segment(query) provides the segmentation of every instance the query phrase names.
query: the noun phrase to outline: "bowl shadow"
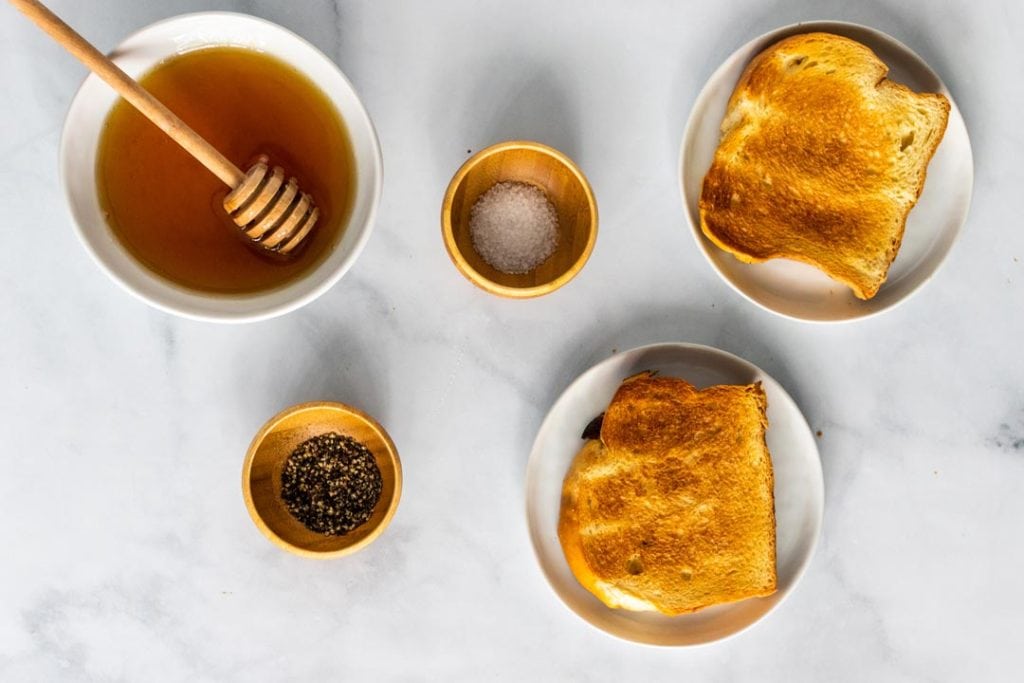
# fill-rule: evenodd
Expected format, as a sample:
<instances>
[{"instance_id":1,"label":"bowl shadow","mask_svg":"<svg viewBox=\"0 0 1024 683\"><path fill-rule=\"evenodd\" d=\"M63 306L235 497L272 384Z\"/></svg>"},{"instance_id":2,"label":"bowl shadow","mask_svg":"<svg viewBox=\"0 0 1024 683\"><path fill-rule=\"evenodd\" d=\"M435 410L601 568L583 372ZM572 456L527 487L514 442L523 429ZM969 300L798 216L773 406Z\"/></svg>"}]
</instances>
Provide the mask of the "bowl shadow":
<instances>
[{"instance_id":1,"label":"bowl shadow","mask_svg":"<svg viewBox=\"0 0 1024 683\"><path fill-rule=\"evenodd\" d=\"M498 142L510 140L527 140L539 142L559 150L577 162L580 149L578 108L567 95L571 90L567 75L562 75L535 55L505 52L480 61L467 64L463 79L452 79L452 90L437 102L444 110L435 112L432 121L447 122L447 134L437 136L436 158L442 176L453 174L469 155ZM456 147L450 143L454 140L460 141ZM460 88L459 83L470 84Z\"/></svg>"},{"instance_id":2,"label":"bowl shadow","mask_svg":"<svg viewBox=\"0 0 1024 683\"><path fill-rule=\"evenodd\" d=\"M262 357L276 359L272 367L256 371L252 365L241 365L238 383L251 386L254 372L267 372L257 386L274 387L274 391L252 392L246 395L252 404L250 412L264 420L292 405L313 401L330 401L344 403L365 412L387 428L389 416L387 406L389 375L378 354L374 353L370 341L359 337L351 329L340 329L329 320L319 316L308 315L286 319L299 323L282 325L288 328L280 334L268 335L270 341L259 351Z\"/></svg>"}]
</instances>

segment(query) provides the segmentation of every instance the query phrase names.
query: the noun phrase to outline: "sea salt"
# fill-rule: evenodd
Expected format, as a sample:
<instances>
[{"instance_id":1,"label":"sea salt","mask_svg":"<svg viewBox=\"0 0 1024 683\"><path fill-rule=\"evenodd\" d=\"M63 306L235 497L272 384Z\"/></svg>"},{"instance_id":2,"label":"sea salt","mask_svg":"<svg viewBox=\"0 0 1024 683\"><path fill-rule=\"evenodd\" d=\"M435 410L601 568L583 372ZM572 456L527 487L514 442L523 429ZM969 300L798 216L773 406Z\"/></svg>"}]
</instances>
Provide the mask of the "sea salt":
<instances>
[{"instance_id":1,"label":"sea salt","mask_svg":"<svg viewBox=\"0 0 1024 683\"><path fill-rule=\"evenodd\" d=\"M479 197L472 207L470 215L470 230L473 247L482 258L495 269L510 274L521 274L533 270L551 256L558 244L558 222L556 210L542 190L530 184L518 182L499 182Z\"/></svg>"}]
</instances>

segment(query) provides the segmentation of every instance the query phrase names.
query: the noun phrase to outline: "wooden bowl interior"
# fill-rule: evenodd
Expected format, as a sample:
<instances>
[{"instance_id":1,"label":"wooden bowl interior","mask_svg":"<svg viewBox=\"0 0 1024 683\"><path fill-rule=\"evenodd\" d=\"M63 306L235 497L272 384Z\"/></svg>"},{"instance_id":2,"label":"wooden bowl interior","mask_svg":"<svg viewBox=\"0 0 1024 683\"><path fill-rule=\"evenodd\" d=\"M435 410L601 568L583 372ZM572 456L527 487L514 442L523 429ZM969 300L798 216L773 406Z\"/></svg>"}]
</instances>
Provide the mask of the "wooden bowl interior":
<instances>
[{"instance_id":1,"label":"wooden bowl interior","mask_svg":"<svg viewBox=\"0 0 1024 683\"><path fill-rule=\"evenodd\" d=\"M577 174L560 159L537 149L527 148L508 148L480 158L468 171L454 192L450 209L450 220L456 248L471 268L483 279L511 288L530 288L550 283L564 274L584 255L594 227L595 217L587 191ZM481 258L473 247L469 226L471 209L478 198L495 184L504 181L515 181L533 184L545 192L557 211L560 235L556 251L536 269L524 274L506 274L492 267Z\"/></svg>"},{"instance_id":2,"label":"wooden bowl interior","mask_svg":"<svg viewBox=\"0 0 1024 683\"><path fill-rule=\"evenodd\" d=\"M396 458L392 443L376 426L359 415L339 407L316 406L301 410L286 416L276 423L256 446L248 476L251 499L257 513L265 525L285 543L312 553L336 553L357 544L371 535L375 535L391 509L398 488ZM288 457L299 444L312 437L329 432L350 436L366 445L374 456L382 477L382 493L371 517L367 522L343 536L327 536L310 531L290 514L281 498L281 474Z\"/></svg>"}]
</instances>

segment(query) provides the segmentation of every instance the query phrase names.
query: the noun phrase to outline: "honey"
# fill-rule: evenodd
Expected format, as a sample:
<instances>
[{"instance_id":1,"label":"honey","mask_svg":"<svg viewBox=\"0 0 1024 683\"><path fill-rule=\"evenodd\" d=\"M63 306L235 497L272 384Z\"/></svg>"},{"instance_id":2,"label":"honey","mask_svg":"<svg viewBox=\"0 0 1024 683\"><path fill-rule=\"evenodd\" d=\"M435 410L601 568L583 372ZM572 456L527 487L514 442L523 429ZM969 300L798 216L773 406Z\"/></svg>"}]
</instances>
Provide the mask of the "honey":
<instances>
[{"instance_id":1,"label":"honey","mask_svg":"<svg viewBox=\"0 0 1024 683\"><path fill-rule=\"evenodd\" d=\"M352 207L356 188L355 163L348 132L336 108L312 81L282 61L265 54L239 47L213 47L177 55L162 63L140 79L140 83L241 169L248 169L262 152L297 180L300 187L312 195L322 214L315 229L296 255L289 258L276 257L251 246L221 206L230 189L122 99L116 104L107 118L98 148L97 171L100 204L115 235L128 252L154 273L184 288L212 293L247 294L270 290L288 284L324 260L340 239Z\"/></svg>"}]
</instances>

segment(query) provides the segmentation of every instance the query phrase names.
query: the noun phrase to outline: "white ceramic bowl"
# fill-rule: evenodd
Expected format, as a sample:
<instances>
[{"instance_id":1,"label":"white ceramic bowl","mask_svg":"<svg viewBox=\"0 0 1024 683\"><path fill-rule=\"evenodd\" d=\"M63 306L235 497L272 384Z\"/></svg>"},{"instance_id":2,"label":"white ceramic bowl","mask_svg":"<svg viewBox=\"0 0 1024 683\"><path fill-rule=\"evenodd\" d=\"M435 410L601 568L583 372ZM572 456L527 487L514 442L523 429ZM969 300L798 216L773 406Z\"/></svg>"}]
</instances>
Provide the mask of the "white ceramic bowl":
<instances>
[{"instance_id":1,"label":"white ceramic bowl","mask_svg":"<svg viewBox=\"0 0 1024 683\"><path fill-rule=\"evenodd\" d=\"M66 117L61 144L60 171L67 199L80 239L102 269L123 288L156 308L189 318L226 322L252 321L280 315L312 301L339 280L355 261L370 235L382 188L382 161L378 139L371 120L350 82L333 62L304 39L271 22L239 13L207 12L177 16L151 25L129 37L111 53L115 63L136 79L168 57L207 46L232 45L258 50L279 58L310 78L330 99L347 125L356 164L356 196L348 222L332 252L317 266L294 282L275 290L248 295L205 294L174 285L138 263L119 242L104 219L99 202L95 174L98 143L104 122L118 95L95 75L88 76L76 95Z\"/></svg>"},{"instance_id":2,"label":"white ceramic bowl","mask_svg":"<svg viewBox=\"0 0 1024 683\"><path fill-rule=\"evenodd\" d=\"M543 573L564 604L593 626L622 639L661 646L692 646L720 640L746 629L778 607L802 578L819 539L824 507L823 475L815 438L796 403L776 381L751 363L718 349L694 344L668 343L647 346L616 354L585 372L566 389L550 410L539 431L526 470L526 514L531 541ZM566 561L557 534L563 481L569 466L583 444L581 433L590 421L604 411L623 379L645 370L656 370L660 375L682 377L699 388L719 384L748 384L760 380L766 394L768 424L766 439L773 463L777 550L777 591L773 595L707 608L692 614L674 616L609 608L579 584Z\"/></svg>"},{"instance_id":3,"label":"white ceramic bowl","mask_svg":"<svg viewBox=\"0 0 1024 683\"><path fill-rule=\"evenodd\" d=\"M746 298L765 309L789 318L819 322L837 322L863 318L885 311L908 298L933 276L948 254L966 219L973 189L973 157L965 123L950 92L935 72L914 52L895 39L873 28L842 22L810 22L783 27L756 38L734 52L710 78L695 103L685 130L680 157L680 178L684 207L696 242L711 265L724 280ZM810 265L780 258L757 264L745 264L711 243L701 232L698 205L702 184L719 142L719 131L728 101L744 68L759 52L788 36L817 31L827 32L852 38L871 48L890 69L889 78L920 92L940 92L950 100L951 108L946 132L929 166L923 194L909 215L901 248L879 293L867 302L856 298L846 285L834 281Z\"/></svg>"}]
</instances>

